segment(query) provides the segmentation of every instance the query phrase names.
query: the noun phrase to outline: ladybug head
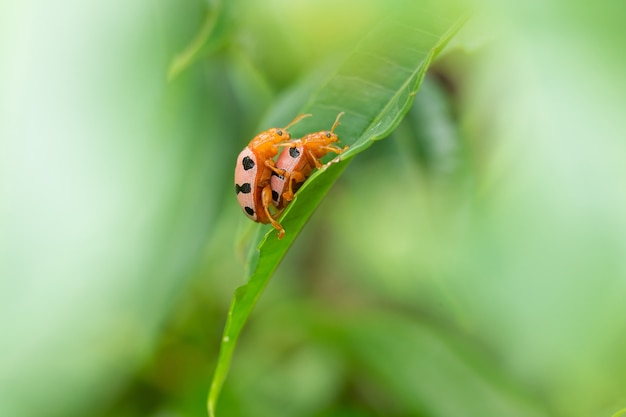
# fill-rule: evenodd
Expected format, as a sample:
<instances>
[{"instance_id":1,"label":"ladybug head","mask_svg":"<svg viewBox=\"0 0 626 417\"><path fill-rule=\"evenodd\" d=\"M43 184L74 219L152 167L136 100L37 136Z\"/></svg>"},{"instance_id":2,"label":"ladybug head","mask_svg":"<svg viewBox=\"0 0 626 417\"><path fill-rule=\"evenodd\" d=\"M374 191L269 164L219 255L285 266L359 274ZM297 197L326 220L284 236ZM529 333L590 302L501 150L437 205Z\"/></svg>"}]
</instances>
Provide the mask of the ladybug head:
<instances>
[{"instance_id":1,"label":"ladybug head","mask_svg":"<svg viewBox=\"0 0 626 417\"><path fill-rule=\"evenodd\" d=\"M282 128L271 128L266 131L267 135L268 135L267 140L273 142L273 143L277 143L290 140L291 136L289 132L286 129Z\"/></svg>"},{"instance_id":2,"label":"ladybug head","mask_svg":"<svg viewBox=\"0 0 626 417\"><path fill-rule=\"evenodd\" d=\"M327 143L331 143L338 142L339 140L338 136L332 131L322 131L324 132L320 132L320 138L323 142Z\"/></svg>"}]
</instances>

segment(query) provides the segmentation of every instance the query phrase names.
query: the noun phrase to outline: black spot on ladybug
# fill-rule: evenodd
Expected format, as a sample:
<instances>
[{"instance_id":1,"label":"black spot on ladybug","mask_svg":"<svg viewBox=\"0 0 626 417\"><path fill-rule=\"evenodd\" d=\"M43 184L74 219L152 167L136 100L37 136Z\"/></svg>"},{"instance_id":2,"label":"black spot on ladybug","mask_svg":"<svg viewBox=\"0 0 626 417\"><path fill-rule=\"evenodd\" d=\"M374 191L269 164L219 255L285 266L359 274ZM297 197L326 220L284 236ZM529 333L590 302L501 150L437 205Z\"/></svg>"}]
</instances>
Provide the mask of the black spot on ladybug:
<instances>
[{"instance_id":1,"label":"black spot on ladybug","mask_svg":"<svg viewBox=\"0 0 626 417\"><path fill-rule=\"evenodd\" d=\"M272 191L272 197L274 201L278 201L279 197L279 195L276 191Z\"/></svg>"},{"instance_id":2,"label":"black spot on ladybug","mask_svg":"<svg viewBox=\"0 0 626 417\"><path fill-rule=\"evenodd\" d=\"M254 214L254 210L250 207L246 206L245 208L244 206L244 209L248 215L253 216Z\"/></svg>"},{"instance_id":3,"label":"black spot on ladybug","mask_svg":"<svg viewBox=\"0 0 626 417\"><path fill-rule=\"evenodd\" d=\"M270 175L278 177L279 179L284 180L284 176L280 175L277 173L273 171L272 170L272 174Z\"/></svg>"},{"instance_id":4,"label":"black spot on ladybug","mask_svg":"<svg viewBox=\"0 0 626 417\"><path fill-rule=\"evenodd\" d=\"M242 164L245 171L252 169L255 165L255 163L249 156L245 156L242 161Z\"/></svg>"},{"instance_id":5,"label":"black spot on ladybug","mask_svg":"<svg viewBox=\"0 0 626 417\"><path fill-rule=\"evenodd\" d=\"M242 193L247 194L251 192L251 184L249 183L244 183L244 184L240 186L237 184L235 184L235 188L236 194Z\"/></svg>"},{"instance_id":6,"label":"black spot on ladybug","mask_svg":"<svg viewBox=\"0 0 626 417\"><path fill-rule=\"evenodd\" d=\"M298 158L296 157L300 156L300 152L297 148L291 147L293 148L289 148L289 153L292 158Z\"/></svg>"}]
</instances>

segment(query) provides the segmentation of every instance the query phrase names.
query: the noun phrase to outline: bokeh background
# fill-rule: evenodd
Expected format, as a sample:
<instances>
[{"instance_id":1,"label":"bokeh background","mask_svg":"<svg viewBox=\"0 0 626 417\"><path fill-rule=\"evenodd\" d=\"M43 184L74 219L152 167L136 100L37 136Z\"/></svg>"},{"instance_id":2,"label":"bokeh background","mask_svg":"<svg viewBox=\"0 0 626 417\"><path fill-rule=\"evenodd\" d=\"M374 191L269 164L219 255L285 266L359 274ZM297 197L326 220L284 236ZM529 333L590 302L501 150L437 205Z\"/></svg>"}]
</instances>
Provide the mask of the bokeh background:
<instances>
[{"instance_id":1,"label":"bokeh background","mask_svg":"<svg viewBox=\"0 0 626 417\"><path fill-rule=\"evenodd\" d=\"M392 136L356 157L325 199L284 260L256 308L239 343L217 412L224 416L610 416L626 406L626 104L624 2L475 1L473 17L431 69L406 118ZM393 4L383 0L292 2L281 0L198 1L8 1L0 3L0 416L202 416L230 298L246 274L240 241L251 226L238 207L232 191L233 162L238 152L263 125L263 119L291 89L314 72L338 61ZM216 10L222 10L218 34L193 64L168 81L173 59L187 48Z\"/></svg>"}]
</instances>

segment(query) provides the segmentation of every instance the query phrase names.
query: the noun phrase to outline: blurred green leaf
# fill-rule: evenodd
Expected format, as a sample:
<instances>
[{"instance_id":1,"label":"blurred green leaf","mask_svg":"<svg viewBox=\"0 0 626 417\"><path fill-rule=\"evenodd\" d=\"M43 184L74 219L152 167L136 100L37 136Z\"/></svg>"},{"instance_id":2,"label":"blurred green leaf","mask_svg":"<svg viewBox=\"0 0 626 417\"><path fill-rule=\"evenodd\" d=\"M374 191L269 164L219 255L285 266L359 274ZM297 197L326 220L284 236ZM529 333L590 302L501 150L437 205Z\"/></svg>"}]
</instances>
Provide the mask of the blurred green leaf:
<instances>
[{"instance_id":1,"label":"blurred green leaf","mask_svg":"<svg viewBox=\"0 0 626 417\"><path fill-rule=\"evenodd\" d=\"M27 32L10 36L15 47L1 50L2 71L13 76L0 79L0 130L11 134L2 137L0 193L0 316L3 338L0 348L0 415L39 416L94 415L119 392L151 352L164 323L203 256L203 250L214 229L220 209L221 181L215 172L231 168L222 156L234 142L206 139L235 136L237 126L227 120L234 113L232 96L217 83L204 83L205 78L224 79L222 67L213 61L187 72L168 85L164 79L173 45L181 43L181 22L193 21L198 6L182 2L97 2L84 5L63 1L39 9L16 3L9 27L29 27ZM33 68L26 75L22 68Z\"/></svg>"},{"instance_id":2,"label":"blurred green leaf","mask_svg":"<svg viewBox=\"0 0 626 417\"><path fill-rule=\"evenodd\" d=\"M454 117L449 94L441 83L433 77L427 76L420 88L413 105L402 122L394 132L392 136L401 150L401 157L406 160L406 164L418 169L437 178L448 179L467 176L467 172L462 169L466 165L464 144Z\"/></svg>"},{"instance_id":3,"label":"blurred green leaf","mask_svg":"<svg viewBox=\"0 0 626 417\"><path fill-rule=\"evenodd\" d=\"M293 136L297 137L299 133L315 131L329 128L337 114L342 111L346 113L337 132L343 143L350 144L350 149L342 155L338 162L312 175L302 188L281 219L286 231L284 239L279 241L273 229L265 233L249 261L251 274L248 283L236 290L229 312L220 350L217 367L209 394L208 407L211 416L215 416L215 409L221 388L226 377L236 342L247 319L268 281L297 235L330 187L345 168L350 159L370 146L374 141L386 137L398 124L408 109L430 63L463 24L462 13L458 12L435 16L425 11L420 15L411 16L409 21L397 18L384 20L368 34L340 68L313 94L300 112L312 113L314 117L305 120L292 129ZM297 112L291 111L291 115L284 115L285 120Z\"/></svg>"},{"instance_id":4,"label":"blurred green leaf","mask_svg":"<svg viewBox=\"0 0 626 417\"><path fill-rule=\"evenodd\" d=\"M626 408L620 410L614 414L613 415L612 417L619 417L625 414L626 414Z\"/></svg>"},{"instance_id":5,"label":"blurred green leaf","mask_svg":"<svg viewBox=\"0 0 626 417\"><path fill-rule=\"evenodd\" d=\"M367 409L379 410L379 415L421 415L433 417L462 416L488 416L531 417L546 416L545 406L538 401L537 395L506 370L496 352L480 342L470 342L471 335L452 325L425 315L416 316L414 311L403 309L375 308L353 305L349 308L317 303L305 304L300 302L284 304L273 309L262 320L261 329L255 329L257 350L270 345L257 335L262 331L270 334L276 331L268 326L279 327L282 334L306 333L305 339L317 344L318 350L336 359L337 363L348 364L355 390ZM256 377L257 381L278 378L292 367L285 364L293 357L297 357L307 350L297 346L286 352L276 353L280 357L271 368L263 368ZM298 389L283 386L283 393L291 397Z\"/></svg>"},{"instance_id":6,"label":"blurred green leaf","mask_svg":"<svg viewBox=\"0 0 626 417\"><path fill-rule=\"evenodd\" d=\"M184 50L175 56L170 65L168 71L168 80L173 80L182 72L195 62L198 58L209 53L214 50L217 49L226 36L229 26L230 17L234 6L235 0L214 0L212 8L206 15L202 25L195 37Z\"/></svg>"},{"instance_id":7,"label":"blurred green leaf","mask_svg":"<svg viewBox=\"0 0 626 417\"><path fill-rule=\"evenodd\" d=\"M416 322L414 318L400 313L388 313L380 311L373 311L347 317L345 322L337 319L337 314L327 317L324 321L325 332L333 336L332 345L345 349L344 354L357 363L357 368L374 381L409 415L426 415L434 417L459 416L501 416L518 417L546 416L545 412L537 408L536 403L522 395L523 390L516 387L507 376L502 373L496 359L489 358L489 352L469 345L466 336L454 333L440 324L430 325L424 322Z\"/></svg>"}]
</instances>

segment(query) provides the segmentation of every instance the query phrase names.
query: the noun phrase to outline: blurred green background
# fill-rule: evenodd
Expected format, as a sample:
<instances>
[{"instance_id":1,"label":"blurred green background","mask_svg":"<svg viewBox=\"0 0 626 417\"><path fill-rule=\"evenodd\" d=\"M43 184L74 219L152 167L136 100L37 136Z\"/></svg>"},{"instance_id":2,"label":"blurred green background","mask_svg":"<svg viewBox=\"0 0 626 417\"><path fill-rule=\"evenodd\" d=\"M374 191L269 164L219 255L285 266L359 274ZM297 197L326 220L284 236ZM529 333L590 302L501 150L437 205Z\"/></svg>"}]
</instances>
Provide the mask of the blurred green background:
<instances>
[{"instance_id":1,"label":"blurred green background","mask_svg":"<svg viewBox=\"0 0 626 417\"><path fill-rule=\"evenodd\" d=\"M626 153L625 6L623 2L506 2L485 0L474 2L475 13L430 71L406 118L392 136L356 157L323 202L279 268L244 330L217 411L223 416L609 416L626 406ZM247 0L226 3L192 0L82 2L63 0L53 3L9 0L0 4L0 416L202 416L230 297L246 276L240 241L250 227L231 190L234 157L257 131L267 128L263 120L297 84L341 59L392 5L384 0L303 2ZM171 66L213 16L218 16L213 36L194 63L168 81Z\"/></svg>"}]
</instances>

